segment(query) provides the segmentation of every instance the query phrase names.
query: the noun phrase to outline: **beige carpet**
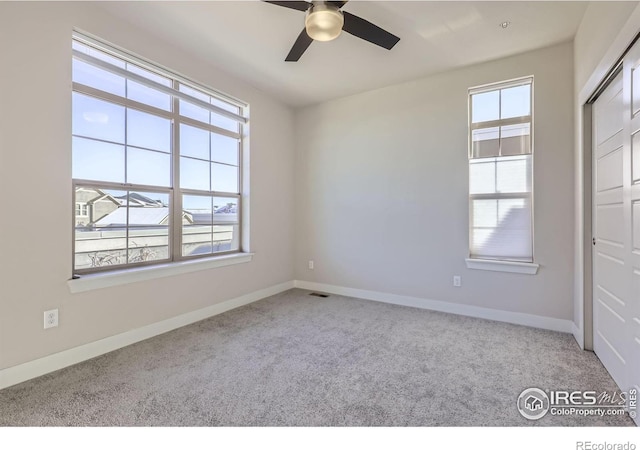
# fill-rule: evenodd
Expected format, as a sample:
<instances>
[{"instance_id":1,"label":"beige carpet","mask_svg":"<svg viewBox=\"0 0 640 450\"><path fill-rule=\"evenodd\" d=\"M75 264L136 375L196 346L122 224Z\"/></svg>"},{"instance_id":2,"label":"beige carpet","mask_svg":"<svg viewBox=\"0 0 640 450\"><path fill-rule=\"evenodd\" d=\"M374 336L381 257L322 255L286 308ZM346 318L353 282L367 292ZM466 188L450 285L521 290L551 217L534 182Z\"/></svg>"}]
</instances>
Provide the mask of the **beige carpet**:
<instances>
[{"instance_id":1,"label":"beige carpet","mask_svg":"<svg viewBox=\"0 0 640 450\"><path fill-rule=\"evenodd\" d=\"M337 296L322 298L309 296L307 291L292 290L10 388L0 391L0 425L152 426L483 426L633 425L628 417L603 417L549 416L531 422L518 415L516 399L524 388L616 390L614 383L593 353L581 351L570 335L501 323Z\"/></svg>"}]
</instances>

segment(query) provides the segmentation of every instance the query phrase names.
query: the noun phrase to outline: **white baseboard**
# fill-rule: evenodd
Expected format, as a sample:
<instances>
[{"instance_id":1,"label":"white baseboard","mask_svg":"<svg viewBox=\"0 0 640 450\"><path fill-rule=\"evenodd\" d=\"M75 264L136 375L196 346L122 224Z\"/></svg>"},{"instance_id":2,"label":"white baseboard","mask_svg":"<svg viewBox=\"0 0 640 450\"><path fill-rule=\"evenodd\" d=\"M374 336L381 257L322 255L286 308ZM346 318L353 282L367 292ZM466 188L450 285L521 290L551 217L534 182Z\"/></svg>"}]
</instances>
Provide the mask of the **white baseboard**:
<instances>
[{"instance_id":1,"label":"white baseboard","mask_svg":"<svg viewBox=\"0 0 640 450\"><path fill-rule=\"evenodd\" d=\"M0 389L8 387L63 368L101 355L132 344L205 319L293 288L295 282L289 281L250 293L236 298L139 328L83 345L15 366L0 370Z\"/></svg>"},{"instance_id":2,"label":"white baseboard","mask_svg":"<svg viewBox=\"0 0 640 450\"><path fill-rule=\"evenodd\" d=\"M584 340L584 333L581 327L579 327L574 323L572 321L572 327L571 332L581 349L583 350L585 349Z\"/></svg>"},{"instance_id":3,"label":"white baseboard","mask_svg":"<svg viewBox=\"0 0 640 450\"><path fill-rule=\"evenodd\" d=\"M311 290L375 301L419 308L491 320L569 333L573 332L573 321L522 313L505 311L462 304L378 292L305 281L295 280L295 287L303 289Z\"/></svg>"},{"instance_id":4,"label":"white baseboard","mask_svg":"<svg viewBox=\"0 0 640 450\"><path fill-rule=\"evenodd\" d=\"M577 337L582 335L572 321L521 313L504 311L474 306L358 289L304 281L296 280L283 283L260 290L195 311L83 345L25 363L0 370L0 389L8 387L89 359L173 330L285 291L294 287L382 302L498 321L570 333Z\"/></svg>"}]
</instances>

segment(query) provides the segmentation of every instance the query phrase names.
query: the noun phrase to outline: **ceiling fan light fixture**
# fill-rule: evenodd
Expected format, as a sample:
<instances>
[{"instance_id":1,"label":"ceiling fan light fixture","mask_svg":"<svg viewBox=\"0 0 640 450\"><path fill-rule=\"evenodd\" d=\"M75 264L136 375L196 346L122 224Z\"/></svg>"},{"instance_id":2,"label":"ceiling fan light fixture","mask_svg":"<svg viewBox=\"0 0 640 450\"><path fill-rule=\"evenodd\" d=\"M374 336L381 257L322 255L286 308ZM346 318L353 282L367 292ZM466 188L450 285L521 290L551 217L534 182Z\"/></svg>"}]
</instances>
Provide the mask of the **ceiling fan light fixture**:
<instances>
[{"instance_id":1,"label":"ceiling fan light fixture","mask_svg":"<svg viewBox=\"0 0 640 450\"><path fill-rule=\"evenodd\" d=\"M307 33L313 40L322 41L330 41L337 38L341 33L344 22L344 17L341 11L335 7L324 4L315 4L308 10L305 22L305 28Z\"/></svg>"}]
</instances>

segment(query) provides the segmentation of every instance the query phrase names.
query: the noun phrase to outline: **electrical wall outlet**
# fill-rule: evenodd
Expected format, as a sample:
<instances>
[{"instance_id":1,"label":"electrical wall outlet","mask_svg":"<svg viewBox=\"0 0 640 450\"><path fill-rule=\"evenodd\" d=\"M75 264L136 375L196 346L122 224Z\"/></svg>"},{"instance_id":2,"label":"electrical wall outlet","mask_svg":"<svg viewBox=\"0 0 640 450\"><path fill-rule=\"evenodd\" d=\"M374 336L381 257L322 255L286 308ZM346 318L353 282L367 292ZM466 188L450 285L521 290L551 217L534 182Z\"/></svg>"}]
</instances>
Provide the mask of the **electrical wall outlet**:
<instances>
[{"instance_id":1,"label":"electrical wall outlet","mask_svg":"<svg viewBox=\"0 0 640 450\"><path fill-rule=\"evenodd\" d=\"M461 287L461 276L454 276L453 279L453 286L456 287Z\"/></svg>"},{"instance_id":2,"label":"electrical wall outlet","mask_svg":"<svg viewBox=\"0 0 640 450\"><path fill-rule=\"evenodd\" d=\"M314 268L314 262L313 260L309 260L308 263L308 269L313 270Z\"/></svg>"},{"instance_id":3,"label":"electrical wall outlet","mask_svg":"<svg viewBox=\"0 0 640 450\"><path fill-rule=\"evenodd\" d=\"M45 311L44 314L44 329L46 329L59 326L58 325L58 309L52 309L54 310Z\"/></svg>"}]
</instances>

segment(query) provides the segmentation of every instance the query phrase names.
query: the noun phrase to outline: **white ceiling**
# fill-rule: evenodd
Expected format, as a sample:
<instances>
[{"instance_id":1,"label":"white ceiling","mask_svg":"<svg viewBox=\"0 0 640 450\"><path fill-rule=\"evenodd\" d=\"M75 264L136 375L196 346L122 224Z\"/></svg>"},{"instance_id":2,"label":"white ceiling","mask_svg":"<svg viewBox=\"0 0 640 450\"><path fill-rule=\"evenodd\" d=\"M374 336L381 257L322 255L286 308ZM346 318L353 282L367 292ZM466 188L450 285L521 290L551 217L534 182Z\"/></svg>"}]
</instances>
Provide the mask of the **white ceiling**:
<instances>
[{"instance_id":1,"label":"white ceiling","mask_svg":"<svg viewBox=\"0 0 640 450\"><path fill-rule=\"evenodd\" d=\"M574 37L588 2L534 1L463 2L453 1L391 1L373 2L351 0L342 8L369 21L402 38L390 52L346 33L332 42L314 42L297 63L286 63L284 59L304 25L304 13L258 1L159 2L108 2L103 5L106 9L152 34L168 40L292 106L302 106L381 87L464 66L568 41ZM498 25L505 20L512 24L505 30Z\"/></svg>"}]
</instances>

